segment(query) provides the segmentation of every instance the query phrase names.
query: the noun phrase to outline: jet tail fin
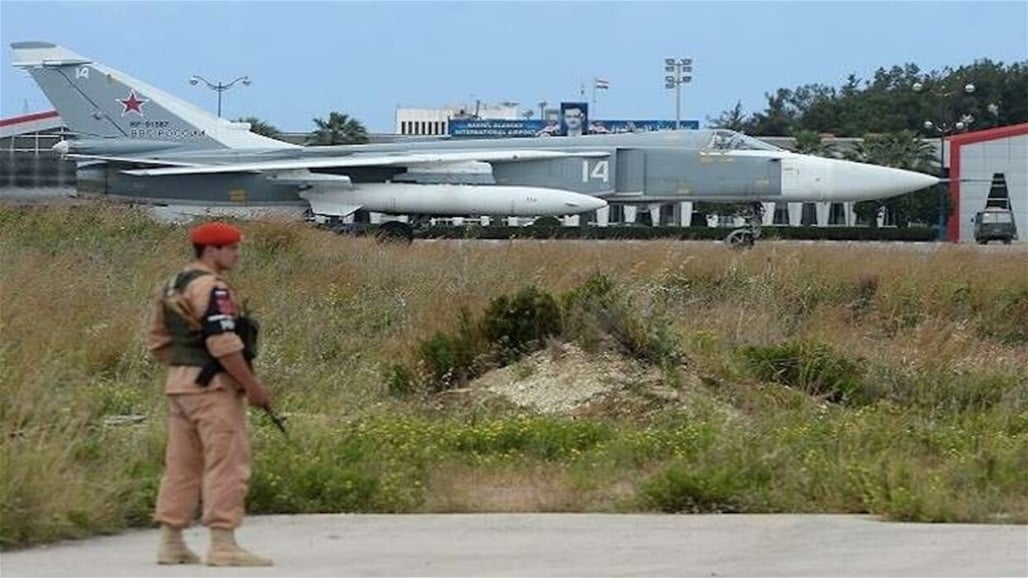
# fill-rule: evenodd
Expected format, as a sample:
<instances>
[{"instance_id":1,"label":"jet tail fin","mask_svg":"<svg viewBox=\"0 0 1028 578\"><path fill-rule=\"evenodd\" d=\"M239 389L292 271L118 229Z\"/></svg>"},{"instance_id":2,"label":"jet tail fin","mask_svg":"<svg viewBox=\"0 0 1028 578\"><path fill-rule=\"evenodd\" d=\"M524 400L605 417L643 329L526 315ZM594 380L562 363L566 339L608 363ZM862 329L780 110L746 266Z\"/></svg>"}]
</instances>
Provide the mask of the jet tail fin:
<instances>
[{"instance_id":1,"label":"jet tail fin","mask_svg":"<svg viewBox=\"0 0 1028 578\"><path fill-rule=\"evenodd\" d=\"M11 45L16 57L14 66L26 69L47 96L71 131L78 134L102 138L125 138L169 142L193 149L216 148L292 148L296 146L249 132L249 124L229 122L172 95L73 52L67 48L48 42L16 42Z\"/></svg>"}]
</instances>

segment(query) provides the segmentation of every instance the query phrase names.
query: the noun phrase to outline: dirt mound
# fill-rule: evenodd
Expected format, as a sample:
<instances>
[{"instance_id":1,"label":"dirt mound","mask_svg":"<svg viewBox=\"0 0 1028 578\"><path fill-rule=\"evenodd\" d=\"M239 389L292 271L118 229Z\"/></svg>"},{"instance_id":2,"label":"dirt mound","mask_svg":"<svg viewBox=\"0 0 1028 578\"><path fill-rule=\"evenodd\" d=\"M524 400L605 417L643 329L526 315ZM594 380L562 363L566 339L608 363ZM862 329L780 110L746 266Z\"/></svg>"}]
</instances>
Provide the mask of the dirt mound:
<instances>
[{"instance_id":1,"label":"dirt mound","mask_svg":"<svg viewBox=\"0 0 1028 578\"><path fill-rule=\"evenodd\" d=\"M553 343L549 347L524 358L512 365L489 372L470 384L471 389L500 396L517 405L548 414L564 414L581 412L594 404L601 404L613 397L619 397L623 394L645 391L661 395L662 390L671 389L663 386L661 371L614 352L588 353L571 344ZM675 391L666 391L665 395L676 396Z\"/></svg>"}]
</instances>

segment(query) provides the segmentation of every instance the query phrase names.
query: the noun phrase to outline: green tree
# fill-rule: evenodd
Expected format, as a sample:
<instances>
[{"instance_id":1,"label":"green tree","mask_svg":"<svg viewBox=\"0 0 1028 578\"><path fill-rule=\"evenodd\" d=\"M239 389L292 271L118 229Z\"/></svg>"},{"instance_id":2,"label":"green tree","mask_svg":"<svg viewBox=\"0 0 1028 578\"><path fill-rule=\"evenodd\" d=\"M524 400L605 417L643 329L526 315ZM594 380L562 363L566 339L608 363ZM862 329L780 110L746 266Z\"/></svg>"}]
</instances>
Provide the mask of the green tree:
<instances>
[{"instance_id":1,"label":"green tree","mask_svg":"<svg viewBox=\"0 0 1028 578\"><path fill-rule=\"evenodd\" d=\"M833 154L824 149L818 134L831 133L838 137L868 137L865 143L843 156L847 159L937 174L939 169L936 153L919 138L936 139L935 128L927 129L923 125L928 119L938 126L953 127L957 121L971 116L970 129L975 130L1028 122L1028 59L1008 65L983 58L968 65L925 72L913 63L877 69L868 80L851 73L838 89L818 84L803 85L793 89L781 88L766 94L767 108L748 117L743 114L740 103L709 122L715 127L731 128L757 136L792 134L797 140L797 151L818 155ZM934 224L938 221L941 184L933 188L881 201L866 201L855 204L854 210L863 219L874 225L879 211L887 208L900 227L912 222ZM975 90L969 94L963 87L973 83ZM946 197L941 210L950 211Z\"/></svg>"},{"instance_id":2,"label":"green tree","mask_svg":"<svg viewBox=\"0 0 1028 578\"><path fill-rule=\"evenodd\" d=\"M234 122L246 123L250 124L250 132L271 138L279 139L281 132L277 127L254 116L248 116L250 117L237 118Z\"/></svg>"},{"instance_id":3,"label":"green tree","mask_svg":"<svg viewBox=\"0 0 1028 578\"><path fill-rule=\"evenodd\" d=\"M830 158L835 158L839 156L836 146L830 142L826 142L821 135L814 131L810 130L801 129L793 132L793 137L795 140L795 151L799 153Z\"/></svg>"},{"instance_id":4,"label":"green tree","mask_svg":"<svg viewBox=\"0 0 1028 578\"><path fill-rule=\"evenodd\" d=\"M863 142L857 143L847 156L851 160L902 169L937 174L938 168L936 152L932 143L926 141L914 131L902 130L902 131L879 134L872 133L864 136Z\"/></svg>"},{"instance_id":5,"label":"green tree","mask_svg":"<svg viewBox=\"0 0 1028 578\"><path fill-rule=\"evenodd\" d=\"M937 157L933 145L920 137L916 132L907 130L892 133L867 135L845 157L850 160L938 175ZM881 208L887 209L894 218L898 227L903 227L913 222L933 224L939 220L939 187L944 185L937 185L930 188L878 201L859 203L854 207L855 212L863 219L874 221L874 217ZM944 211L949 211L948 203L942 207Z\"/></svg>"},{"instance_id":6,"label":"green tree","mask_svg":"<svg viewBox=\"0 0 1028 578\"><path fill-rule=\"evenodd\" d=\"M964 115L972 116L971 130L1028 122L1028 60L1007 65L984 59L965 66L925 72L914 63L878 68L868 80L851 73L839 89L819 84L802 85L793 89L781 88L766 94L767 102L765 109L748 117L741 115L741 106L726 111L712 122L712 126L724 126L758 136L785 135L801 130L835 134L840 137L859 137L867 133L893 133L905 130L919 131L928 136L936 136L924 132L923 125L926 119L942 125L952 125ZM972 83L976 89L970 94L962 89ZM920 83L922 91L913 90Z\"/></svg>"},{"instance_id":7,"label":"green tree","mask_svg":"<svg viewBox=\"0 0 1028 578\"><path fill-rule=\"evenodd\" d=\"M344 114L332 111L327 120L316 118L312 120L317 127L309 136L307 144L318 145L356 144L368 142L367 130L361 122Z\"/></svg>"},{"instance_id":8,"label":"green tree","mask_svg":"<svg viewBox=\"0 0 1028 578\"><path fill-rule=\"evenodd\" d=\"M741 132L745 132L748 127L747 115L744 113L741 101L737 101L734 107L721 112L719 116L712 119L708 117L707 122L710 128L726 129Z\"/></svg>"},{"instance_id":9,"label":"green tree","mask_svg":"<svg viewBox=\"0 0 1028 578\"><path fill-rule=\"evenodd\" d=\"M750 123L748 123L747 132L754 135L763 136L783 136L791 134L798 115L794 103L794 92L788 89L780 88L773 94L769 93L765 95L768 103L767 108L762 112L754 114Z\"/></svg>"}]
</instances>

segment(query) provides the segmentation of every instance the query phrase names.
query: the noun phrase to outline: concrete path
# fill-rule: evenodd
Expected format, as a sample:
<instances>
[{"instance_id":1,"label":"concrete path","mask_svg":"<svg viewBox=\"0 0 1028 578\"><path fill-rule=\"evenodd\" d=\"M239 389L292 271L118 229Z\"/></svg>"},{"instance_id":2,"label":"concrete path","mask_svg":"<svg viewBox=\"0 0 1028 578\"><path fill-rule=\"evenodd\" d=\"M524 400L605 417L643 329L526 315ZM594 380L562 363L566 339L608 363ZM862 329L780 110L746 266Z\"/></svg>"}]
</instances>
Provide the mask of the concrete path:
<instances>
[{"instance_id":1,"label":"concrete path","mask_svg":"<svg viewBox=\"0 0 1028 578\"><path fill-rule=\"evenodd\" d=\"M0 554L0 573L5 578L24 576L628 576L1028 576L1028 526L887 523L860 516L814 515L552 515L478 515L313 515L250 517L238 535L242 546L276 559L277 566L264 569L211 568L199 565L170 567L154 565L156 529ZM201 555L206 547L206 532L196 527L187 531L187 539Z\"/></svg>"}]
</instances>

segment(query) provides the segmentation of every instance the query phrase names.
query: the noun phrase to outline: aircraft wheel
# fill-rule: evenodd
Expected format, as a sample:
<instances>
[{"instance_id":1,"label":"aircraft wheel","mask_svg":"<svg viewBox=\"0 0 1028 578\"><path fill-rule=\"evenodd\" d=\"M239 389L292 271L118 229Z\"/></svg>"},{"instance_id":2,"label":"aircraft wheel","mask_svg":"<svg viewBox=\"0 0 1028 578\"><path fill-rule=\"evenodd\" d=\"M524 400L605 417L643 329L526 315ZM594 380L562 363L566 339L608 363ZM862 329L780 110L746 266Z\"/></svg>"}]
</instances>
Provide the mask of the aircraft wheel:
<instances>
[{"instance_id":1,"label":"aircraft wheel","mask_svg":"<svg viewBox=\"0 0 1028 578\"><path fill-rule=\"evenodd\" d=\"M409 244L412 243L414 236L412 227L405 223L397 221L389 221L380 225L375 233L376 239L380 242L393 242Z\"/></svg>"},{"instance_id":2,"label":"aircraft wheel","mask_svg":"<svg viewBox=\"0 0 1028 578\"><path fill-rule=\"evenodd\" d=\"M725 243L734 248L748 248L753 246L755 242L755 237L751 231L744 229L738 229L731 232L725 239Z\"/></svg>"}]
</instances>

